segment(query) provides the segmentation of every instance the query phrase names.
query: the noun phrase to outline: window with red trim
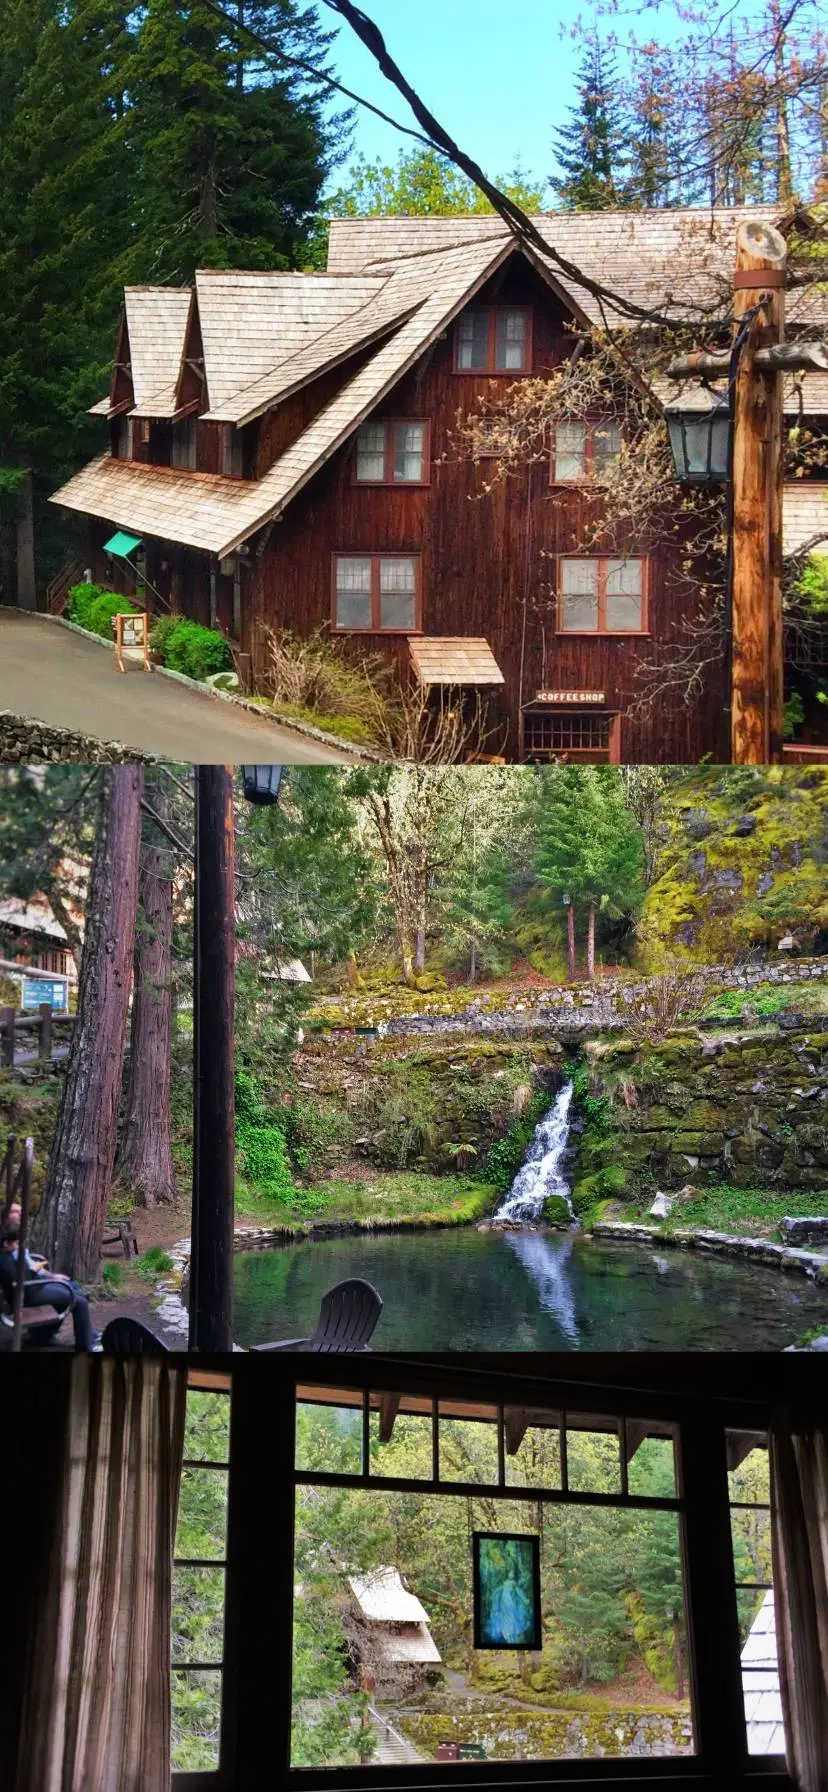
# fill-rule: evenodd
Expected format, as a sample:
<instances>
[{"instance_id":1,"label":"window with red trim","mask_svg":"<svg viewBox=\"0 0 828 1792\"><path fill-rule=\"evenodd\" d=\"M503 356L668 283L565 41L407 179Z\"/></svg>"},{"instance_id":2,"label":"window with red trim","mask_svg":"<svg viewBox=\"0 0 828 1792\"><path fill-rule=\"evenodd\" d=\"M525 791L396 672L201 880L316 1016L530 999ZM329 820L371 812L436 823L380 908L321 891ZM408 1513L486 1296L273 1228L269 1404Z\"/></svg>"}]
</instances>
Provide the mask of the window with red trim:
<instances>
[{"instance_id":1,"label":"window with red trim","mask_svg":"<svg viewBox=\"0 0 828 1792\"><path fill-rule=\"evenodd\" d=\"M528 372L531 367L531 313L528 309L492 308L469 309L459 317L456 329L455 370L466 373L500 374Z\"/></svg>"},{"instance_id":2,"label":"window with red trim","mask_svg":"<svg viewBox=\"0 0 828 1792\"><path fill-rule=\"evenodd\" d=\"M551 480L552 484L577 483L592 477L600 477L620 454L622 445L622 433L620 425L609 420L595 421L562 421L554 426L551 462Z\"/></svg>"},{"instance_id":3,"label":"window with red trim","mask_svg":"<svg viewBox=\"0 0 828 1792\"><path fill-rule=\"evenodd\" d=\"M646 562L641 559L579 557L561 558L559 563L558 628L560 633L585 634L631 634L647 632L646 597Z\"/></svg>"},{"instance_id":4,"label":"window with red trim","mask_svg":"<svg viewBox=\"0 0 828 1792\"><path fill-rule=\"evenodd\" d=\"M333 588L333 626L336 631L376 633L417 633L421 627L422 596L421 585L421 559L418 554L362 555L338 555L334 557Z\"/></svg>"},{"instance_id":5,"label":"window with red trim","mask_svg":"<svg viewBox=\"0 0 828 1792\"><path fill-rule=\"evenodd\" d=\"M420 485L428 483L430 474L430 427L427 422L406 420L396 421L384 420L367 423L357 435L354 476L356 483L374 485Z\"/></svg>"}]
</instances>

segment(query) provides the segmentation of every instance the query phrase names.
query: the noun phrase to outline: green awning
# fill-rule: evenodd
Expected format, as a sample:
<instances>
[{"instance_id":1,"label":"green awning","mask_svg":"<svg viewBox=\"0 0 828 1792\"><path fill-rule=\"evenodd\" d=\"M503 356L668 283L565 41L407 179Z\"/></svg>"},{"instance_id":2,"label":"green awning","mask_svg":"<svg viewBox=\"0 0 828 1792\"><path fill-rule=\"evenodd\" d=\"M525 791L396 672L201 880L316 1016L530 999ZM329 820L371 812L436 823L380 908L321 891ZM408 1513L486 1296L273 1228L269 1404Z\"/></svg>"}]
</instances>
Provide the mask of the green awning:
<instances>
[{"instance_id":1,"label":"green awning","mask_svg":"<svg viewBox=\"0 0 828 1792\"><path fill-rule=\"evenodd\" d=\"M128 559L133 550L141 545L141 539L119 530L104 545L104 551L118 558Z\"/></svg>"}]
</instances>

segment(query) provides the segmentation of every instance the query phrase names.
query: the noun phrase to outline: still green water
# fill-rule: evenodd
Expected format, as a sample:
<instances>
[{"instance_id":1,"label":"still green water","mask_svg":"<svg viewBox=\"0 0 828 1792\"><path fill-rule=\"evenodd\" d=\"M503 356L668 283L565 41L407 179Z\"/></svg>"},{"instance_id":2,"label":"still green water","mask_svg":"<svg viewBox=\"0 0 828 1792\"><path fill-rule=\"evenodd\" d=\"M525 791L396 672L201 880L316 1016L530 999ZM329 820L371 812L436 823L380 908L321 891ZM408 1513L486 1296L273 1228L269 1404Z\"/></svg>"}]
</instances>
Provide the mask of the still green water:
<instances>
[{"instance_id":1,"label":"still green water","mask_svg":"<svg viewBox=\"0 0 828 1792\"><path fill-rule=\"evenodd\" d=\"M275 1250L243 1254L236 1259L235 1289L236 1337L240 1346L308 1336L314 1331L322 1294L340 1281L358 1276L373 1284L385 1303L372 1347L380 1351L571 1350L779 1350L822 1321L828 1329L828 1291L801 1277L680 1251L591 1241L578 1233L487 1233L467 1230L358 1235L303 1242Z\"/></svg>"}]
</instances>

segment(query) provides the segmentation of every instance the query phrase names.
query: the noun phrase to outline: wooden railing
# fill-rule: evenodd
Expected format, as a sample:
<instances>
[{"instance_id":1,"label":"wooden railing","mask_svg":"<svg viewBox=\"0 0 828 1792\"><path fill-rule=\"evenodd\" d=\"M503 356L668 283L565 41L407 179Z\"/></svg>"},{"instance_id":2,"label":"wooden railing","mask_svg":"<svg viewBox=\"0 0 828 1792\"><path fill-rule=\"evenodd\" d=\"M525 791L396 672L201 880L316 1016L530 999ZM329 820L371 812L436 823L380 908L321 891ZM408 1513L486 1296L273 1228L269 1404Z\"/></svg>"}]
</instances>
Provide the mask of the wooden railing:
<instances>
[{"instance_id":1,"label":"wooden railing","mask_svg":"<svg viewBox=\"0 0 828 1792\"><path fill-rule=\"evenodd\" d=\"M63 615L66 609L69 590L82 579L85 568L83 563L79 558L65 562L47 586L46 593L46 607L49 614L55 616Z\"/></svg>"},{"instance_id":2,"label":"wooden railing","mask_svg":"<svg viewBox=\"0 0 828 1792\"><path fill-rule=\"evenodd\" d=\"M4 1185L4 1197L0 1220L5 1221L9 1208L14 1201L20 1201L21 1211L19 1226L13 1312L12 1351L19 1352L22 1346L22 1320L26 1271L25 1259L28 1240L34 1143L31 1137L25 1140L20 1162L16 1169L14 1161L16 1137L10 1134L0 1174L0 1186Z\"/></svg>"},{"instance_id":3,"label":"wooden railing","mask_svg":"<svg viewBox=\"0 0 828 1792\"><path fill-rule=\"evenodd\" d=\"M31 1043L34 1034L35 1052L24 1052L24 1058L39 1061L52 1059L57 1045L69 1042L74 1024L74 1016L55 1014L50 1004L43 1003L34 1013L23 1013L10 1006L0 1007L0 1067L13 1067L18 1060L17 1046Z\"/></svg>"}]
</instances>

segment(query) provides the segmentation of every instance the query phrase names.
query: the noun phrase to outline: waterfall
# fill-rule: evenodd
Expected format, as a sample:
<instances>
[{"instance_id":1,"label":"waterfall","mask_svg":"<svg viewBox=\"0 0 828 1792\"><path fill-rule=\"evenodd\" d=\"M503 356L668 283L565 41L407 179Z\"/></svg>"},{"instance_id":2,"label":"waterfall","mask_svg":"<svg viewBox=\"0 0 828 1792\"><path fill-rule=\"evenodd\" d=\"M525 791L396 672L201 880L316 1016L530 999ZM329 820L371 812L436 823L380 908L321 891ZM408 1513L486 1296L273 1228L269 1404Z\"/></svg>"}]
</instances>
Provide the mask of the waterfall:
<instances>
[{"instance_id":1,"label":"waterfall","mask_svg":"<svg viewBox=\"0 0 828 1792\"><path fill-rule=\"evenodd\" d=\"M561 1164L568 1143L573 1086L571 1081L562 1088L549 1112L538 1126L522 1167L495 1218L501 1220L531 1222L540 1218L546 1198L557 1195L563 1198L574 1223L575 1217L568 1186L561 1173Z\"/></svg>"}]
</instances>

